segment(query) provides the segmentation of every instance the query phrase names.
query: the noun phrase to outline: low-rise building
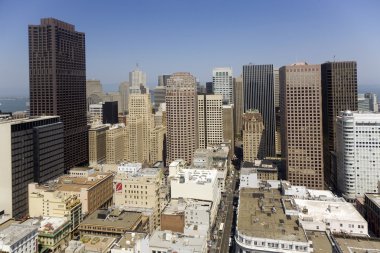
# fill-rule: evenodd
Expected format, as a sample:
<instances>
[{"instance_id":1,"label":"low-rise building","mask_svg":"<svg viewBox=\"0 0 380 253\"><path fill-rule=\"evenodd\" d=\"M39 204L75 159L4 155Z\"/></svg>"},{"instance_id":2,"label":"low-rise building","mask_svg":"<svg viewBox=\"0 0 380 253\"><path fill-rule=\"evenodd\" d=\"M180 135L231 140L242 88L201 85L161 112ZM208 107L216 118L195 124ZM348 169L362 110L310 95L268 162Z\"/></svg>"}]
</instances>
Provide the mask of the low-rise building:
<instances>
[{"instance_id":1,"label":"low-rise building","mask_svg":"<svg viewBox=\"0 0 380 253\"><path fill-rule=\"evenodd\" d=\"M205 237L186 236L186 235L170 232L172 231L160 231L156 230L152 235L149 240L149 253L166 252L175 252L198 253L207 253L207 242Z\"/></svg>"},{"instance_id":2,"label":"low-rise building","mask_svg":"<svg viewBox=\"0 0 380 253\"><path fill-rule=\"evenodd\" d=\"M118 209L109 210L105 209L99 209L94 212L83 220L79 227L80 236L87 235L111 236L112 237L117 236L121 236L127 232L145 232L149 230L149 219L140 212L129 212Z\"/></svg>"},{"instance_id":3,"label":"low-rise building","mask_svg":"<svg viewBox=\"0 0 380 253\"><path fill-rule=\"evenodd\" d=\"M13 224L8 227L0 230L0 252L14 253L18 253L29 252L34 253L38 251L37 246L38 230L37 226L21 224Z\"/></svg>"},{"instance_id":4,"label":"low-rise building","mask_svg":"<svg viewBox=\"0 0 380 253\"><path fill-rule=\"evenodd\" d=\"M159 193L162 186L163 173L161 168L140 168L138 171L128 172L132 170L121 170L114 176L114 196L113 201L116 206L127 208L132 208L136 210L140 209L151 209L153 213L150 222L153 222L153 229L160 226L160 215L161 211L160 200L160 195Z\"/></svg>"},{"instance_id":5,"label":"low-rise building","mask_svg":"<svg viewBox=\"0 0 380 253\"><path fill-rule=\"evenodd\" d=\"M40 194L49 191L59 193L59 192L64 196L77 196L82 204L82 210L83 214L91 213L101 207L110 205L112 201L113 189L113 174L109 172L105 173L92 171L87 168L82 168L84 175L83 177L77 175L81 174L76 169L76 176L65 175L58 178L57 179L46 184L41 184L33 183L29 184L29 193Z\"/></svg>"},{"instance_id":6,"label":"low-rise building","mask_svg":"<svg viewBox=\"0 0 380 253\"><path fill-rule=\"evenodd\" d=\"M83 245L86 253L88 252L93 253L105 253L109 252L111 247L115 243L116 239L115 237L102 236L98 235L90 235L86 234L88 235L83 235L80 240L80 241Z\"/></svg>"},{"instance_id":7,"label":"low-rise building","mask_svg":"<svg viewBox=\"0 0 380 253\"><path fill-rule=\"evenodd\" d=\"M282 252L286 253L303 252L313 252L312 246L307 237L303 228L298 223L297 217L286 215L283 210L282 201L282 197L280 191L275 189L268 190L249 188L241 188L240 193L236 231L235 235L236 247L236 252Z\"/></svg>"},{"instance_id":8,"label":"low-rise building","mask_svg":"<svg viewBox=\"0 0 380 253\"><path fill-rule=\"evenodd\" d=\"M380 237L380 194L365 194L364 205L369 229L375 236Z\"/></svg>"},{"instance_id":9,"label":"low-rise building","mask_svg":"<svg viewBox=\"0 0 380 253\"><path fill-rule=\"evenodd\" d=\"M278 170L277 166L270 161L264 160L256 160L253 162L246 162L248 161L243 162L241 166L240 177L240 189L244 187L253 188L258 188L260 183L264 181L273 180L278 180Z\"/></svg>"},{"instance_id":10,"label":"low-rise building","mask_svg":"<svg viewBox=\"0 0 380 253\"><path fill-rule=\"evenodd\" d=\"M379 238L369 237L365 237L351 236L344 234L332 234L332 241L334 245L334 253L354 253L352 252L361 253L379 253L380 251L380 240Z\"/></svg>"},{"instance_id":11,"label":"low-rise building","mask_svg":"<svg viewBox=\"0 0 380 253\"><path fill-rule=\"evenodd\" d=\"M216 217L212 212L212 202L208 201L204 201L189 199L181 199L172 199L168 205L164 210L161 215L161 230L169 230L175 232L182 233L186 235L201 236L209 237L211 228L215 222Z\"/></svg>"},{"instance_id":12,"label":"low-rise building","mask_svg":"<svg viewBox=\"0 0 380 253\"><path fill-rule=\"evenodd\" d=\"M113 246L111 249L111 253L126 253L149 252L149 237L147 234L143 233L126 233L125 235L121 237L119 241L115 244Z\"/></svg>"},{"instance_id":13,"label":"low-rise building","mask_svg":"<svg viewBox=\"0 0 380 253\"><path fill-rule=\"evenodd\" d=\"M175 176L181 170L186 168L186 161L182 159L178 159L170 163L169 168L169 175L167 176L171 177Z\"/></svg>"},{"instance_id":14,"label":"low-rise building","mask_svg":"<svg viewBox=\"0 0 380 253\"><path fill-rule=\"evenodd\" d=\"M59 217L68 217L71 223L71 232L78 228L79 224L82 220L82 204L79 199L76 195L65 195L61 192L53 191L49 191L48 189L44 191L38 192L29 191L28 197L29 205L29 216L32 217L48 216Z\"/></svg>"}]
</instances>

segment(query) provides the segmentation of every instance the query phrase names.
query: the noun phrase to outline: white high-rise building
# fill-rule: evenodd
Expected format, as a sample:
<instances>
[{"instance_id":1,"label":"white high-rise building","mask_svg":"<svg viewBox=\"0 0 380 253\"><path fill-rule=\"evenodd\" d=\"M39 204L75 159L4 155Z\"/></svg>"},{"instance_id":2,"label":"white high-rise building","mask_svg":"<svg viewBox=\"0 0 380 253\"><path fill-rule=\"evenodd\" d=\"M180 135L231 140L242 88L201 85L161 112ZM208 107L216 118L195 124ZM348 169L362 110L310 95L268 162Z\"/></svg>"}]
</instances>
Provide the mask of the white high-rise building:
<instances>
[{"instance_id":1,"label":"white high-rise building","mask_svg":"<svg viewBox=\"0 0 380 253\"><path fill-rule=\"evenodd\" d=\"M136 69L130 72L129 75L130 93L148 93L146 86L146 79L147 81L146 73L145 73L138 68L138 66L137 65ZM140 90L140 92L136 92L138 91L139 88ZM141 92L144 91L146 92Z\"/></svg>"},{"instance_id":2,"label":"white high-rise building","mask_svg":"<svg viewBox=\"0 0 380 253\"><path fill-rule=\"evenodd\" d=\"M223 95L198 95L198 128L199 148L206 148L213 145L220 144L223 142L223 107L222 103Z\"/></svg>"},{"instance_id":3,"label":"white high-rise building","mask_svg":"<svg viewBox=\"0 0 380 253\"><path fill-rule=\"evenodd\" d=\"M223 100L228 102L229 103L233 103L233 83L232 68L228 67L223 67L219 68L214 68L213 71L213 88L214 94L216 94L223 95Z\"/></svg>"},{"instance_id":4,"label":"white high-rise building","mask_svg":"<svg viewBox=\"0 0 380 253\"><path fill-rule=\"evenodd\" d=\"M338 188L345 198L349 200L353 200L357 197L362 196L366 193L377 193L377 185L380 178L380 114L376 113L343 111L337 116L336 129L336 142L337 170L337 181Z\"/></svg>"}]
</instances>

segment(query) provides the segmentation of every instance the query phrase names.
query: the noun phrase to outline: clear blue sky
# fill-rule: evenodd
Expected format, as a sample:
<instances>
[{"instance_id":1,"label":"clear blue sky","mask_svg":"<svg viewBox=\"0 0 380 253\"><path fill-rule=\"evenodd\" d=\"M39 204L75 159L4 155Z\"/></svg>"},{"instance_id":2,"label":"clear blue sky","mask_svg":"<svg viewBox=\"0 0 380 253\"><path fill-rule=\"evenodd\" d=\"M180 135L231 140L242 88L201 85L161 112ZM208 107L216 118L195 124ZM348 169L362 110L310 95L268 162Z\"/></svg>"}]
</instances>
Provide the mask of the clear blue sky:
<instances>
[{"instance_id":1,"label":"clear blue sky","mask_svg":"<svg viewBox=\"0 0 380 253\"><path fill-rule=\"evenodd\" d=\"M356 60L358 64L358 77L360 85L375 85L380 83L380 1L352 0L288 0L207 1L201 0L103 1L81 0L31 0L25 1L9 0L0 0L0 96L21 95L28 95L28 45L27 30L28 24L39 24L41 17L53 17L74 24L77 30L86 33L87 78L97 78L109 89L116 88L118 83L128 79L128 72L133 69L136 63L148 74L148 86L155 86L158 75L172 73L178 71L189 71L203 83L211 79L212 68L218 66L232 66L235 75L240 75L243 63L263 64L271 63L278 67L298 61L306 61L310 63L322 63L336 56L336 60Z\"/></svg>"}]
</instances>

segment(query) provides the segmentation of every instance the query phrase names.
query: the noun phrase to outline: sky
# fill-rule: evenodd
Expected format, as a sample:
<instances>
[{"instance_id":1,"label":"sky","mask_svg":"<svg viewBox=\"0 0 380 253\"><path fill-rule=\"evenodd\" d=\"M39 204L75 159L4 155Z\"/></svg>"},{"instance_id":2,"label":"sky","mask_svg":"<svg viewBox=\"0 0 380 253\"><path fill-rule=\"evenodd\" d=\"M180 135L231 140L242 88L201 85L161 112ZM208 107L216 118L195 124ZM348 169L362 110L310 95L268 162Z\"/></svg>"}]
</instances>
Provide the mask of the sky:
<instances>
[{"instance_id":1,"label":"sky","mask_svg":"<svg viewBox=\"0 0 380 253\"><path fill-rule=\"evenodd\" d=\"M86 59L88 79L99 79L107 91L116 90L119 83L128 79L128 73L138 64L148 77L148 86L155 87L158 75L169 74L180 71L191 72L202 83L212 80L212 68L228 66L233 68L234 76L240 75L244 64L272 64L277 67L301 61L316 64L336 60L356 60L358 64L358 79L359 87L371 89L380 89L380 0L287 0L238 0L234 1L194 0L135 0L121 1L65 0L0 0L0 96L28 96L28 43L27 30L29 24L39 24L42 17L53 17L75 25L76 30L86 34Z\"/></svg>"}]
</instances>

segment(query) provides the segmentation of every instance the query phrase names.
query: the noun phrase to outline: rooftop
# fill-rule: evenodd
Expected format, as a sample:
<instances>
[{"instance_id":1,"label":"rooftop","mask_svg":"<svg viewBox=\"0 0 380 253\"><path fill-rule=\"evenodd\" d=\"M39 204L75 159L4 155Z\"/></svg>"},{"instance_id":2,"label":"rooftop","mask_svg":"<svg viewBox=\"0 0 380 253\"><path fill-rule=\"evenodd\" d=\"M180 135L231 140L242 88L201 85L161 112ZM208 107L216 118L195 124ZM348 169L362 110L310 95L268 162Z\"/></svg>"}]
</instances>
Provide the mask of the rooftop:
<instances>
[{"instance_id":1,"label":"rooftop","mask_svg":"<svg viewBox=\"0 0 380 253\"><path fill-rule=\"evenodd\" d=\"M103 179L107 177L112 176L112 173L95 172L88 177L73 177L65 175L60 177L57 179L48 183L44 184L39 184L41 185L36 184L36 188L39 189L43 189L52 191L56 190L57 191L64 191L79 192L84 188L90 188L102 181Z\"/></svg>"},{"instance_id":2,"label":"rooftop","mask_svg":"<svg viewBox=\"0 0 380 253\"><path fill-rule=\"evenodd\" d=\"M134 248L137 242L147 237L147 234L143 233L125 233L121 238L117 243L117 244L112 247L114 249L120 249L124 248L128 249L130 248Z\"/></svg>"},{"instance_id":3,"label":"rooftop","mask_svg":"<svg viewBox=\"0 0 380 253\"><path fill-rule=\"evenodd\" d=\"M360 214L351 203L345 202L326 201L314 200L298 199L294 199L295 204L297 205L299 210L307 209L307 214L300 212L300 218L307 217L312 217L314 222L315 221L336 220L358 222L366 222L364 218Z\"/></svg>"},{"instance_id":4,"label":"rooftop","mask_svg":"<svg viewBox=\"0 0 380 253\"><path fill-rule=\"evenodd\" d=\"M327 232L313 231L306 231L307 236L309 240L313 242L313 253L332 253L333 251L332 243L331 243L330 239L326 233Z\"/></svg>"},{"instance_id":5,"label":"rooftop","mask_svg":"<svg viewBox=\"0 0 380 253\"><path fill-rule=\"evenodd\" d=\"M54 233L62 227L69 222L68 218L64 217L53 217L45 216L39 223L40 226L38 230L39 232L50 233Z\"/></svg>"},{"instance_id":6,"label":"rooftop","mask_svg":"<svg viewBox=\"0 0 380 253\"><path fill-rule=\"evenodd\" d=\"M33 116L35 117L24 118L18 119L8 118L0 120L0 124L7 124L14 125L16 124L27 123L42 120L50 119L59 118L59 116Z\"/></svg>"},{"instance_id":7,"label":"rooftop","mask_svg":"<svg viewBox=\"0 0 380 253\"><path fill-rule=\"evenodd\" d=\"M138 225L141 221L142 215L140 212L130 212L122 211L115 209L110 212L109 210L99 209L90 215L85 219L83 221L80 226L90 225L105 226L103 227L110 226L120 228L130 231L134 230Z\"/></svg>"},{"instance_id":8,"label":"rooftop","mask_svg":"<svg viewBox=\"0 0 380 253\"><path fill-rule=\"evenodd\" d=\"M94 252L98 253L108 252L108 251L112 245L116 240L117 239L113 237L109 237L90 235L83 235L80 241L84 244L86 252Z\"/></svg>"},{"instance_id":9,"label":"rooftop","mask_svg":"<svg viewBox=\"0 0 380 253\"><path fill-rule=\"evenodd\" d=\"M276 189L264 190L249 188L241 188L240 195L237 223L237 228L239 232L248 236L262 238L266 238L278 240L308 242L302 227L298 226L297 217L293 217L285 214L282 207L281 201L282 197L280 191Z\"/></svg>"},{"instance_id":10,"label":"rooftop","mask_svg":"<svg viewBox=\"0 0 380 253\"><path fill-rule=\"evenodd\" d=\"M191 199L171 199L171 200L165 208L162 213L165 214L172 215L185 212L187 209L196 207L199 210L211 210L212 204L212 202L208 201L197 200Z\"/></svg>"},{"instance_id":11,"label":"rooftop","mask_svg":"<svg viewBox=\"0 0 380 253\"><path fill-rule=\"evenodd\" d=\"M364 195L371 201L376 204L379 209L380 207L380 194L368 194L368 193Z\"/></svg>"},{"instance_id":12,"label":"rooftop","mask_svg":"<svg viewBox=\"0 0 380 253\"><path fill-rule=\"evenodd\" d=\"M150 238L149 245L152 248L156 247L160 248L176 250L179 252L202 252L206 246L206 238L204 237L185 236L185 235L178 233L173 233L169 231L161 231L155 230Z\"/></svg>"},{"instance_id":13,"label":"rooftop","mask_svg":"<svg viewBox=\"0 0 380 253\"><path fill-rule=\"evenodd\" d=\"M333 234L333 239L336 244L336 246L341 250L338 252L347 253L380 253L380 238L360 237L349 236L341 234Z\"/></svg>"},{"instance_id":14,"label":"rooftop","mask_svg":"<svg viewBox=\"0 0 380 253\"><path fill-rule=\"evenodd\" d=\"M9 246L14 244L21 240L25 237L29 235L30 233L34 233L37 234L37 226L28 225L24 224L13 224L8 227L4 229L0 230L0 252L2 250L1 245L7 245Z\"/></svg>"},{"instance_id":15,"label":"rooftop","mask_svg":"<svg viewBox=\"0 0 380 253\"><path fill-rule=\"evenodd\" d=\"M194 183L201 184L205 184L205 183L209 184L214 182L216 178L217 174L217 170L213 170L195 169L184 169L180 171L174 176L173 180L179 180L184 183L189 181Z\"/></svg>"}]
</instances>

